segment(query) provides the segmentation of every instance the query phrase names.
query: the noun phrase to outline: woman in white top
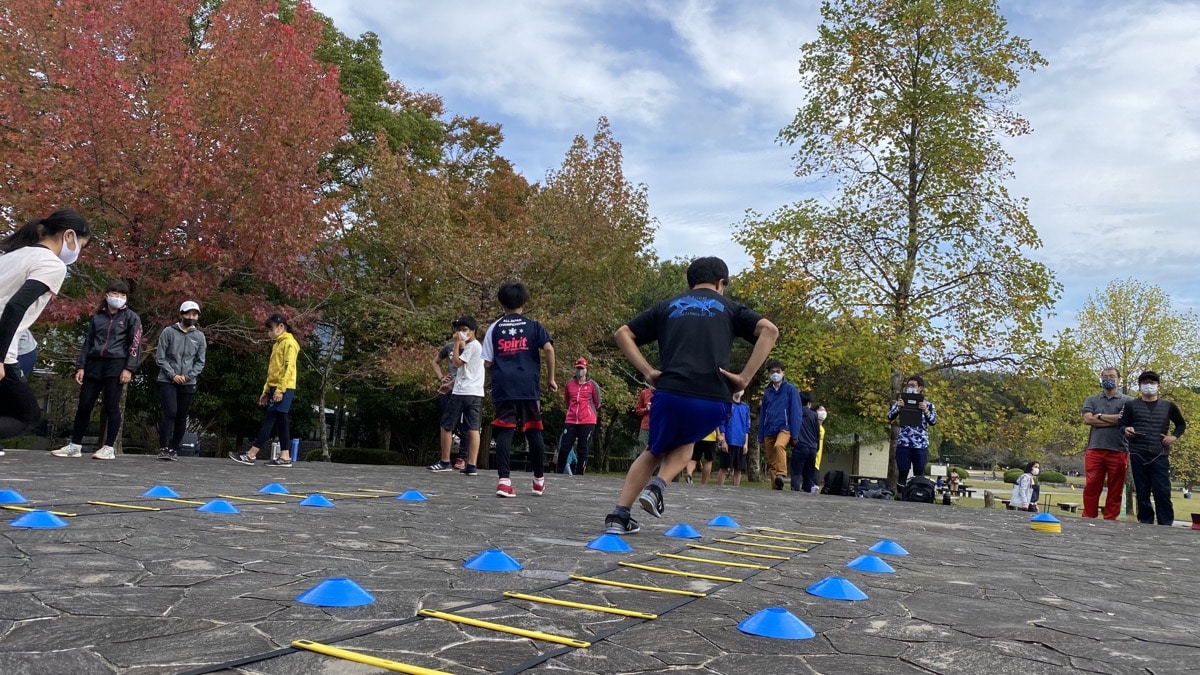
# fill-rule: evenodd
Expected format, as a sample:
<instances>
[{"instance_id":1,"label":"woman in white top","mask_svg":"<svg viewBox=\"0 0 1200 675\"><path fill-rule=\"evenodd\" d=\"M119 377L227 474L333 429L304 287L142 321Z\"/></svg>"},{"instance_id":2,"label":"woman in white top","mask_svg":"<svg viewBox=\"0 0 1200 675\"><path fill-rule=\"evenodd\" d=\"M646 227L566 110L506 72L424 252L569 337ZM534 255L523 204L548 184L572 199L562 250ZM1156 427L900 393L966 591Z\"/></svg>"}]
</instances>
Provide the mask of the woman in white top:
<instances>
[{"instance_id":1,"label":"woman in white top","mask_svg":"<svg viewBox=\"0 0 1200 675\"><path fill-rule=\"evenodd\" d=\"M1023 473L1017 480L1014 486L1010 503L1010 507L1017 510L1037 513L1038 509L1034 494L1035 478L1040 470L1039 462L1031 461L1026 466Z\"/></svg>"},{"instance_id":2,"label":"woman in white top","mask_svg":"<svg viewBox=\"0 0 1200 675\"><path fill-rule=\"evenodd\" d=\"M37 400L18 367L18 342L16 337L33 324L54 296L58 294L66 275L67 266L75 262L90 236L89 224L80 214L70 209L61 209L44 218L29 221L0 242L0 306L0 354L4 355L3 368L0 372L0 439L9 438L22 434L38 422L40 415Z\"/></svg>"}]
</instances>

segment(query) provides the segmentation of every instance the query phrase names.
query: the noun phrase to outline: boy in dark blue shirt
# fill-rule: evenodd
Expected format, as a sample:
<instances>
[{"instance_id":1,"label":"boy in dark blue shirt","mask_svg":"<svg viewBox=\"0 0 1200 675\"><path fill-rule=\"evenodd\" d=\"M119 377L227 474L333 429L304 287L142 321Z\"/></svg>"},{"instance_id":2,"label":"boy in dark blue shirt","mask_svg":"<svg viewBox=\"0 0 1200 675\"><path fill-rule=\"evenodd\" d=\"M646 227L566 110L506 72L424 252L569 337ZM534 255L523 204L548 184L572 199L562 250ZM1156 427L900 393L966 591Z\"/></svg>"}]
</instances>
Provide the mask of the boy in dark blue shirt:
<instances>
[{"instance_id":1,"label":"boy in dark blue shirt","mask_svg":"<svg viewBox=\"0 0 1200 675\"><path fill-rule=\"evenodd\" d=\"M747 469L746 447L750 428L750 407L742 401L743 391L734 392L730 416L720 428L723 437L721 449L721 461L717 479L717 486L724 486L727 471L732 473L732 486L739 487L742 475Z\"/></svg>"},{"instance_id":2,"label":"boy in dark blue shirt","mask_svg":"<svg viewBox=\"0 0 1200 675\"><path fill-rule=\"evenodd\" d=\"M522 315L529 296L526 287L518 282L501 285L497 297L507 313L488 328L482 343L484 364L491 374L492 397L495 409L494 420L498 479L497 497L515 497L516 493L511 483L509 460L513 435L518 430L524 432L534 475L532 494L540 497L545 491L543 425L540 407L541 397L540 384L541 370L540 351L545 351L548 367L547 386L552 393L558 390L554 375L554 351L551 337L541 324Z\"/></svg>"},{"instance_id":3,"label":"boy in dark blue shirt","mask_svg":"<svg viewBox=\"0 0 1200 675\"><path fill-rule=\"evenodd\" d=\"M724 297L729 275L725 262L713 256L693 260L687 271L689 291L658 303L617 330L614 337L623 354L655 389L650 410L650 447L632 463L614 511L605 518L606 532L614 534L636 533L641 529L629 512L635 498L648 513L659 518L665 508L664 493L666 485L661 476L677 476L691 458L694 444L729 418L731 392L743 390L758 369L763 365L779 334L775 325L746 307ZM754 344L754 350L740 373L728 372L733 337L740 337ZM658 341L661 363L658 369L648 363L638 346ZM660 475L651 479L657 467Z\"/></svg>"}]
</instances>

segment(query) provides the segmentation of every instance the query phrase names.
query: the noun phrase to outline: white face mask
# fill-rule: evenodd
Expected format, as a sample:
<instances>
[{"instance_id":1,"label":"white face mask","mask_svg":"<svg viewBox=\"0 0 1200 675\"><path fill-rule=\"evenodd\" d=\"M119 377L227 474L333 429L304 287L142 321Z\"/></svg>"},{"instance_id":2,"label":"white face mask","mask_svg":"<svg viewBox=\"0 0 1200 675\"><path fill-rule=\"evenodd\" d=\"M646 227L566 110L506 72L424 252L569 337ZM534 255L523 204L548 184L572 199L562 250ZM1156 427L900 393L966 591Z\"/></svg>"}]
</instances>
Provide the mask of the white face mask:
<instances>
[{"instance_id":1,"label":"white face mask","mask_svg":"<svg viewBox=\"0 0 1200 675\"><path fill-rule=\"evenodd\" d=\"M64 235L61 248L58 257L65 265L71 265L75 263L79 256L81 247L79 244L77 233L73 230L68 230ZM73 241L75 245L73 249L68 246L68 234Z\"/></svg>"},{"instance_id":2,"label":"white face mask","mask_svg":"<svg viewBox=\"0 0 1200 675\"><path fill-rule=\"evenodd\" d=\"M824 421L825 420L827 416L827 412L822 410L821 411L817 411L817 416L820 421Z\"/></svg>"},{"instance_id":3,"label":"white face mask","mask_svg":"<svg viewBox=\"0 0 1200 675\"><path fill-rule=\"evenodd\" d=\"M783 373L770 373L769 376L771 382L776 383L780 383L783 379Z\"/></svg>"},{"instance_id":4,"label":"white face mask","mask_svg":"<svg viewBox=\"0 0 1200 675\"><path fill-rule=\"evenodd\" d=\"M586 369L576 369L575 373L577 378L582 379L586 377L587 371Z\"/></svg>"},{"instance_id":5,"label":"white face mask","mask_svg":"<svg viewBox=\"0 0 1200 675\"><path fill-rule=\"evenodd\" d=\"M1142 394L1150 396L1156 395L1158 392L1158 384L1154 383L1148 383L1140 385L1140 390Z\"/></svg>"},{"instance_id":6,"label":"white face mask","mask_svg":"<svg viewBox=\"0 0 1200 675\"><path fill-rule=\"evenodd\" d=\"M1031 474L1035 476L1039 474L1040 472L1040 468L1038 467L1033 467L1031 471Z\"/></svg>"},{"instance_id":7,"label":"white face mask","mask_svg":"<svg viewBox=\"0 0 1200 675\"><path fill-rule=\"evenodd\" d=\"M106 300L109 307L115 310L119 310L125 307L127 300L124 298L112 296L107 296Z\"/></svg>"},{"instance_id":8,"label":"white face mask","mask_svg":"<svg viewBox=\"0 0 1200 675\"><path fill-rule=\"evenodd\" d=\"M469 335L469 331L464 330L459 332L460 339L464 342L468 342L470 338Z\"/></svg>"}]
</instances>

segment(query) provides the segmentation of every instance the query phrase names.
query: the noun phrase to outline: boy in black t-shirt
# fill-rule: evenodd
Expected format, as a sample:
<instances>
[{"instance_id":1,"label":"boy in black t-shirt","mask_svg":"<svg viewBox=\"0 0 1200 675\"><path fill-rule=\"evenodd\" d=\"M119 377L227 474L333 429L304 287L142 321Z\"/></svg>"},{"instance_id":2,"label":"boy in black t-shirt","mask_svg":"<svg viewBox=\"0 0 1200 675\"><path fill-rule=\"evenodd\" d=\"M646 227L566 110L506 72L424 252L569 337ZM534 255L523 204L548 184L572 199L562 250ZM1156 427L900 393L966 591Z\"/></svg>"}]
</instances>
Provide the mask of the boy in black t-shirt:
<instances>
[{"instance_id":1,"label":"boy in black t-shirt","mask_svg":"<svg viewBox=\"0 0 1200 675\"><path fill-rule=\"evenodd\" d=\"M540 497L545 491L543 425L540 407L541 351L545 351L548 369L547 386L552 393L558 390L554 374L554 351L551 336L540 323L522 315L529 296L526 286L519 283L506 283L500 287L497 297L507 313L487 329L482 345L484 364L491 374L491 385L495 414L494 420L498 482L496 493L497 497L516 497L516 492L511 483L509 460L513 435L518 430L524 432L534 475L532 494Z\"/></svg>"},{"instance_id":2,"label":"boy in black t-shirt","mask_svg":"<svg viewBox=\"0 0 1200 675\"><path fill-rule=\"evenodd\" d=\"M728 267L716 256L693 260L687 271L689 291L657 304L619 328L614 337L623 354L655 389L650 410L650 448L633 461L615 508L605 519L606 532L614 534L636 533L640 528L629 512L635 499L652 515L660 518L665 507L663 494L667 485L660 476L677 476L691 458L694 444L727 419L731 406L731 393L743 390L766 359L779 334L775 325L746 307L723 297L728 283ZM754 349L740 374L727 371L733 337L740 337L754 344ZM646 361L638 346L658 341L661 363L657 370ZM660 475L651 479L657 467Z\"/></svg>"}]
</instances>

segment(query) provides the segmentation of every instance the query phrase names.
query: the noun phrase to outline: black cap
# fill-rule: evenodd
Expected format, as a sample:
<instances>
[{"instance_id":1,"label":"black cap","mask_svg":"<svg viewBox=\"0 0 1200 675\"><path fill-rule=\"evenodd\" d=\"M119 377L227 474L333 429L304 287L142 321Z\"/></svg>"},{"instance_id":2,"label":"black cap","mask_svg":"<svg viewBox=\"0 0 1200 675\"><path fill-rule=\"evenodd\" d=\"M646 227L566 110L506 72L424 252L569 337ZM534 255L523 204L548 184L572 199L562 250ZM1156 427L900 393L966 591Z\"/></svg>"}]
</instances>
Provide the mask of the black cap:
<instances>
[{"instance_id":1,"label":"black cap","mask_svg":"<svg viewBox=\"0 0 1200 675\"><path fill-rule=\"evenodd\" d=\"M451 327L455 328L466 327L474 331L478 329L475 319L471 316L463 316L453 322Z\"/></svg>"},{"instance_id":2,"label":"black cap","mask_svg":"<svg viewBox=\"0 0 1200 675\"><path fill-rule=\"evenodd\" d=\"M1155 372L1150 370L1146 370L1141 373L1138 378L1138 383L1140 384L1144 382L1152 382L1159 383L1160 381L1159 375Z\"/></svg>"}]
</instances>

